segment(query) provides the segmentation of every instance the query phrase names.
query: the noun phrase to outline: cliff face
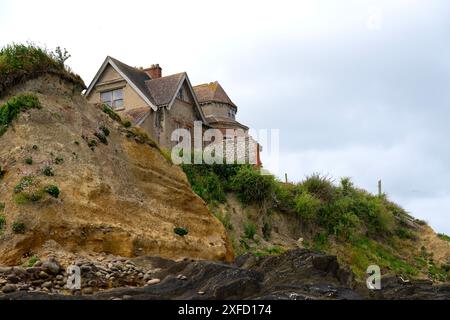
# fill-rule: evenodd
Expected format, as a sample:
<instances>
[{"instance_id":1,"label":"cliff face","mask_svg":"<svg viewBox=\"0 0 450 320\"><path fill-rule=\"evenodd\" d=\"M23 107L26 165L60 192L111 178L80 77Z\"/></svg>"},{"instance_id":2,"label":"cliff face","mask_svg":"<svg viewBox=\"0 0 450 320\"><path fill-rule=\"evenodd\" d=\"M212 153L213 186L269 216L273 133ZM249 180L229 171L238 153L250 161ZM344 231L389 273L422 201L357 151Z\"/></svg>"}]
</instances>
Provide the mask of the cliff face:
<instances>
[{"instance_id":1,"label":"cliff face","mask_svg":"<svg viewBox=\"0 0 450 320\"><path fill-rule=\"evenodd\" d=\"M6 172L0 182L0 203L5 204L1 215L7 220L0 234L0 264L18 264L26 257L41 254L49 244L63 252L81 253L104 252L127 257L153 255L174 259L186 257L214 260L231 260L232 253L228 246L226 233L221 223L211 215L203 201L193 193L182 170L168 162L156 147L140 142L119 122L113 120L99 108L87 103L74 86L55 76L48 75L28 82L13 89L0 99L0 105L18 93L27 92L35 94L42 105L42 109L34 109L20 114L18 118L0 139L0 164ZM23 181L30 181L22 185L26 192L37 193L37 197L22 198L16 187ZM56 198L41 190L50 185L57 186L61 194ZM175 227L187 228L188 234L183 237L174 232ZM24 223L25 231L13 230L14 222ZM94 133L108 133L105 145Z\"/></svg>"}]
</instances>

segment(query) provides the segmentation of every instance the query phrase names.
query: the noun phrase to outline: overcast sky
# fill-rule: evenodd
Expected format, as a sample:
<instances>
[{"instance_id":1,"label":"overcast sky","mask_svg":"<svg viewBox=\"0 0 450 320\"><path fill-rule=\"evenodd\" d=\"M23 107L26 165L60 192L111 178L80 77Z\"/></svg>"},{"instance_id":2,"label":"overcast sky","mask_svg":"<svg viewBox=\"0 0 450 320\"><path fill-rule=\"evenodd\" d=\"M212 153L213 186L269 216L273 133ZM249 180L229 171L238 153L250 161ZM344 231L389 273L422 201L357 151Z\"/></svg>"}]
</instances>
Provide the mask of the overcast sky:
<instances>
[{"instance_id":1,"label":"overcast sky","mask_svg":"<svg viewBox=\"0 0 450 320\"><path fill-rule=\"evenodd\" d=\"M218 80L239 108L238 120L256 129L280 129L280 163L276 173L280 176L287 172L290 180L297 181L316 171L338 179L349 175L357 185L376 193L377 179L382 179L384 191L416 217L426 220L438 231L450 234L450 149L447 141L450 136L450 1L413 0L295 1L118 1L1 1L0 5L0 46L13 42L31 41L52 48L59 46L66 47L73 56L67 63L89 84L107 54L134 66L146 66L159 62L165 74L187 71L193 85Z\"/></svg>"}]
</instances>

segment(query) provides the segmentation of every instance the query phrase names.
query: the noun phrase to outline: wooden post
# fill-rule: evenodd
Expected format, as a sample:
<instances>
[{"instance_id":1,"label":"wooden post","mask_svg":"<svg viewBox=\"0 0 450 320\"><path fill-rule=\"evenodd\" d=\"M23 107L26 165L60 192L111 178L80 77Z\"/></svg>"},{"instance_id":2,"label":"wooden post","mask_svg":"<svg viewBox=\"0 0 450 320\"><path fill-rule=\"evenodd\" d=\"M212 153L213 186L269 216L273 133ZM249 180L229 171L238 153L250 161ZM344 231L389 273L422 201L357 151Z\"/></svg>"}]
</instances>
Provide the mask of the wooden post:
<instances>
[{"instance_id":1,"label":"wooden post","mask_svg":"<svg viewBox=\"0 0 450 320\"><path fill-rule=\"evenodd\" d=\"M382 182L380 179L378 182L378 195L381 196L382 194Z\"/></svg>"},{"instance_id":2,"label":"wooden post","mask_svg":"<svg viewBox=\"0 0 450 320\"><path fill-rule=\"evenodd\" d=\"M288 181L288 177L286 172L285 174L285 182L287 185Z\"/></svg>"}]
</instances>

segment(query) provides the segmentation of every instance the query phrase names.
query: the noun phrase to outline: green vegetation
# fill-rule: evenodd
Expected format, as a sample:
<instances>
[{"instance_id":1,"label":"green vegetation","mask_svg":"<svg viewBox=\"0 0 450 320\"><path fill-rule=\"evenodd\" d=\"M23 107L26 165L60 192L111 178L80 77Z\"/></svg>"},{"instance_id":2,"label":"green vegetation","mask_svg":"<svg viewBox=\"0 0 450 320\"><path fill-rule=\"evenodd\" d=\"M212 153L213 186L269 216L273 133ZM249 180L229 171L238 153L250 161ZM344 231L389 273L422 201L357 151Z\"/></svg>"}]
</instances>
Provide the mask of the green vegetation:
<instances>
[{"instance_id":1,"label":"green vegetation","mask_svg":"<svg viewBox=\"0 0 450 320\"><path fill-rule=\"evenodd\" d=\"M257 170L250 166L241 166L234 176L231 181L232 190L236 193L241 202L245 204L260 203L264 201L269 198L273 192L274 188L274 180L273 176L267 175L263 175Z\"/></svg>"},{"instance_id":2,"label":"green vegetation","mask_svg":"<svg viewBox=\"0 0 450 320\"><path fill-rule=\"evenodd\" d=\"M42 171L45 176L54 176L53 170L52 167L48 166L47 166L45 167L44 167L43 171Z\"/></svg>"},{"instance_id":3,"label":"green vegetation","mask_svg":"<svg viewBox=\"0 0 450 320\"><path fill-rule=\"evenodd\" d=\"M1 202L0 203L0 212L4 211L5 207L5 203Z\"/></svg>"},{"instance_id":4,"label":"green vegetation","mask_svg":"<svg viewBox=\"0 0 450 320\"><path fill-rule=\"evenodd\" d=\"M251 240L254 239L255 233L256 235L256 230L257 228L255 223L251 221L247 221L244 225L244 234L246 238Z\"/></svg>"},{"instance_id":5,"label":"green vegetation","mask_svg":"<svg viewBox=\"0 0 450 320\"><path fill-rule=\"evenodd\" d=\"M25 159L25 163L29 165L32 165L33 164L33 160L32 157L28 157Z\"/></svg>"},{"instance_id":6,"label":"green vegetation","mask_svg":"<svg viewBox=\"0 0 450 320\"><path fill-rule=\"evenodd\" d=\"M49 185L44 188L44 190L45 192L55 198L58 198L60 191L58 187L54 185Z\"/></svg>"},{"instance_id":7,"label":"green vegetation","mask_svg":"<svg viewBox=\"0 0 450 320\"><path fill-rule=\"evenodd\" d=\"M126 120L124 121L123 121L122 125L126 128L128 128L132 126L132 125L131 121L127 120Z\"/></svg>"},{"instance_id":8,"label":"green vegetation","mask_svg":"<svg viewBox=\"0 0 450 320\"><path fill-rule=\"evenodd\" d=\"M101 106L104 113L106 113L109 117L115 121L120 122L121 122L121 118L119 114L118 114L113 110L106 104L102 104Z\"/></svg>"},{"instance_id":9,"label":"green vegetation","mask_svg":"<svg viewBox=\"0 0 450 320\"><path fill-rule=\"evenodd\" d=\"M6 217L4 215L0 215L0 230L2 230L6 224Z\"/></svg>"},{"instance_id":10,"label":"green vegetation","mask_svg":"<svg viewBox=\"0 0 450 320\"><path fill-rule=\"evenodd\" d=\"M24 223L20 221L14 221L12 225L12 231L16 234L21 234L25 233L26 228Z\"/></svg>"},{"instance_id":11,"label":"green vegetation","mask_svg":"<svg viewBox=\"0 0 450 320\"><path fill-rule=\"evenodd\" d=\"M24 176L26 177L22 177L20 181L14 188L14 193L19 193L23 191L26 188L34 183L33 177L29 176Z\"/></svg>"},{"instance_id":12,"label":"green vegetation","mask_svg":"<svg viewBox=\"0 0 450 320\"><path fill-rule=\"evenodd\" d=\"M97 145L97 141L93 139L91 139L92 140L89 140L88 145L93 151L94 149Z\"/></svg>"},{"instance_id":13,"label":"green vegetation","mask_svg":"<svg viewBox=\"0 0 450 320\"><path fill-rule=\"evenodd\" d=\"M65 160L61 157L59 156L54 159L54 163L58 165L63 163L64 161Z\"/></svg>"},{"instance_id":14,"label":"green vegetation","mask_svg":"<svg viewBox=\"0 0 450 320\"><path fill-rule=\"evenodd\" d=\"M110 135L110 131L106 126L102 125L101 127L100 125L100 129L106 137Z\"/></svg>"},{"instance_id":15,"label":"green vegetation","mask_svg":"<svg viewBox=\"0 0 450 320\"><path fill-rule=\"evenodd\" d=\"M276 246L267 248L253 252L253 255L257 257L261 257L273 255L278 255L284 253L286 250L280 247L279 247Z\"/></svg>"},{"instance_id":16,"label":"green vegetation","mask_svg":"<svg viewBox=\"0 0 450 320\"><path fill-rule=\"evenodd\" d=\"M0 179L3 177L6 172L6 169L5 171L1 165L0 166Z\"/></svg>"},{"instance_id":17,"label":"green vegetation","mask_svg":"<svg viewBox=\"0 0 450 320\"><path fill-rule=\"evenodd\" d=\"M19 113L30 109L37 108L41 108L40 102L36 96L32 94L20 94L13 97L0 107L0 137L4 134L11 123L18 115ZM1 66L1 60L0 63Z\"/></svg>"},{"instance_id":18,"label":"green vegetation","mask_svg":"<svg viewBox=\"0 0 450 320\"><path fill-rule=\"evenodd\" d=\"M33 150L37 151L38 150L38 146L37 145L33 145L32 148Z\"/></svg>"},{"instance_id":19,"label":"green vegetation","mask_svg":"<svg viewBox=\"0 0 450 320\"><path fill-rule=\"evenodd\" d=\"M438 233L438 237L443 240L446 241L450 242L450 236L446 235L447 234Z\"/></svg>"},{"instance_id":20,"label":"green vegetation","mask_svg":"<svg viewBox=\"0 0 450 320\"><path fill-rule=\"evenodd\" d=\"M95 132L94 134L98 139L101 142L106 145L108 144L108 142L106 136L103 132L99 131Z\"/></svg>"},{"instance_id":21,"label":"green vegetation","mask_svg":"<svg viewBox=\"0 0 450 320\"><path fill-rule=\"evenodd\" d=\"M231 219L230 215L228 214L222 214L219 212L215 212L214 215L223 225L227 230L233 230L233 227L230 219Z\"/></svg>"},{"instance_id":22,"label":"green vegetation","mask_svg":"<svg viewBox=\"0 0 450 320\"><path fill-rule=\"evenodd\" d=\"M66 80L79 85L84 88L85 86L80 77L74 74L64 66L64 62L70 57L67 53L58 48L53 53L45 49L30 43L28 44L14 44L8 45L0 50L0 97L9 88L13 86L44 74L56 74Z\"/></svg>"},{"instance_id":23,"label":"green vegetation","mask_svg":"<svg viewBox=\"0 0 450 320\"><path fill-rule=\"evenodd\" d=\"M188 234L188 229L181 227L175 227L174 229L174 233L183 237Z\"/></svg>"},{"instance_id":24,"label":"green vegetation","mask_svg":"<svg viewBox=\"0 0 450 320\"><path fill-rule=\"evenodd\" d=\"M32 257L31 256L25 264L24 262L24 267L33 267L36 262L40 260L37 257L33 256Z\"/></svg>"}]
</instances>

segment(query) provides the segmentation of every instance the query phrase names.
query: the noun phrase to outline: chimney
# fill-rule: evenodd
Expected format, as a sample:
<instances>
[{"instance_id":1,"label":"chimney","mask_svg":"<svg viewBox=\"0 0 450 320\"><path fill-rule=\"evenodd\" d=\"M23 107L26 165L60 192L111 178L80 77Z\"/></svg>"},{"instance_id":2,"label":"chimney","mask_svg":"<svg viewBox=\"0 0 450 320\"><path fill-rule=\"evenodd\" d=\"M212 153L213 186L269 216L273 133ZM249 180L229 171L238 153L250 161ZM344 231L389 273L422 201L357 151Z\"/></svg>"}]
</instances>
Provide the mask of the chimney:
<instances>
[{"instance_id":1,"label":"chimney","mask_svg":"<svg viewBox=\"0 0 450 320\"><path fill-rule=\"evenodd\" d=\"M150 67L143 70L144 71L153 79L160 78L161 78L162 74L162 68L158 65L160 64L154 64Z\"/></svg>"}]
</instances>

